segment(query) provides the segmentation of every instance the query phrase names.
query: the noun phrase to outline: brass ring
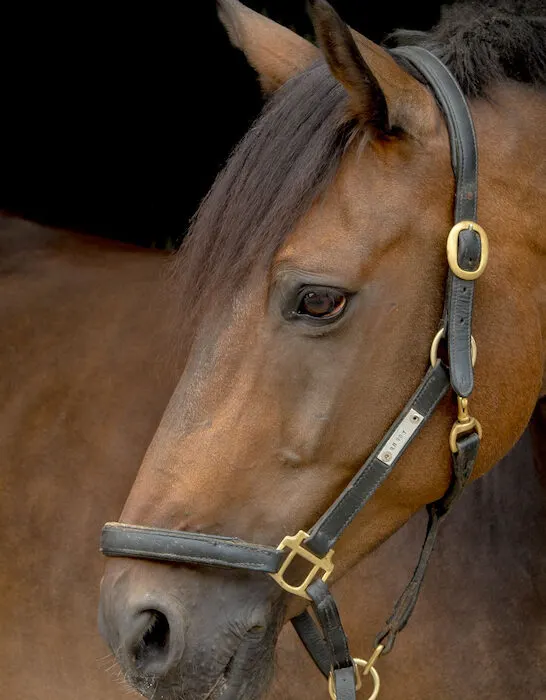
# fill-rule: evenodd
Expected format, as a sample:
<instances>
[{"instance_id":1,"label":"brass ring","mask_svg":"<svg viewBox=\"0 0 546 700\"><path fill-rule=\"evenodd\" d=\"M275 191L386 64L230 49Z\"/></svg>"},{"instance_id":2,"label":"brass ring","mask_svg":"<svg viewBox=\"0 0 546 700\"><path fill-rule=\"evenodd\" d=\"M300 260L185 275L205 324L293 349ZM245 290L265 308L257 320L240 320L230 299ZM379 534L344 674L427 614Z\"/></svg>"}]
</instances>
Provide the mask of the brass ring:
<instances>
[{"instance_id":1,"label":"brass ring","mask_svg":"<svg viewBox=\"0 0 546 700\"><path fill-rule=\"evenodd\" d=\"M380 678L376 669L372 666L369 670L369 674L373 681L373 689L372 693L367 700L376 700L379 694L380 686ZM353 663L355 668L356 686L356 690L360 689L362 685L362 681L359 667L365 668L369 665L366 660L358 658L353 658ZM332 671L329 676L328 687L329 693L332 700L336 700L336 696L334 684L334 676Z\"/></svg>"},{"instance_id":2,"label":"brass ring","mask_svg":"<svg viewBox=\"0 0 546 700\"><path fill-rule=\"evenodd\" d=\"M438 361L438 350L440 342L445 336L445 328L441 328L437 333L434 338L431 345L430 352L430 362L432 367L435 367ZM471 356L472 366L474 367L476 362L477 356L477 345L475 340L473 336L471 336Z\"/></svg>"},{"instance_id":3,"label":"brass ring","mask_svg":"<svg viewBox=\"0 0 546 700\"><path fill-rule=\"evenodd\" d=\"M465 280L474 280L480 277L483 273L487 265L489 253L489 246L487 234L483 228L475 222L469 221L462 221L454 225L448 236L446 246L448 263L451 270L458 278ZM479 235L481 243L481 249L480 262L478 268L473 271L463 270L458 263L458 250L459 236L460 232L468 229L476 231Z\"/></svg>"}]
</instances>

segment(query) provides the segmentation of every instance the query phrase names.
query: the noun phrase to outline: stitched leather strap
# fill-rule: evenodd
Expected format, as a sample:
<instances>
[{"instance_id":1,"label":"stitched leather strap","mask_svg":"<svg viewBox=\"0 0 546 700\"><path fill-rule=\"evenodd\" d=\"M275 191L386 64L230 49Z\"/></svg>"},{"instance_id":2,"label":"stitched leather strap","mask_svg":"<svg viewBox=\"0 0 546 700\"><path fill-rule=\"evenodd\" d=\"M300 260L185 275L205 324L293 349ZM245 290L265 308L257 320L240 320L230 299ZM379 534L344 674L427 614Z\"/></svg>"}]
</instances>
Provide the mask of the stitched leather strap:
<instances>
[{"instance_id":1,"label":"stitched leather strap","mask_svg":"<svg viewBox=\"0 0 546 700\"><path fill-rule=\"evenodd\" d=\"M457 82L443 63L435 56L421 47L401 47L391 51L395 56L399 56L410 63L424 79L432 91L445 116L450 140L452 167L456 180L455 203L455 223L465 220L477 221L478 155L476 137L472 118L465 98ZM452 387L459 396L468 397L472 391L474 382L471 354L472 313L475 281L458 279L450 269L448 274L443 325L446 331ZM478 267L481 254L480 237L475 231L468 229L459 234L458 261L463 270L474 271Z\"/></svg>"},{"instance_id":2,"label":"stitched leather strap","mask_svg":"<svg viewBox=\"0 0 546 700\"><path fill-rule=\"evenodd\" d=\"M477 151L476 138L472 119L464 96L459 85L447 67L434 55L424 48L415 46L404 46L393 49L391 53L409 62L423 78L425 82L432 91L444 115L448 129L452 167L456 180L455 203L455 222L463 220L475 220L477 201Z\"/></svg>"},{"instance_id":3,"label":"stitched leather strap","mask_svg":"<svg viewBox=\"0 0 546 700\"><path fill-rule=\"evenodd\" d=\"M457 442L458 452L452 456L452 479L448 490L442 499L427 506L429 518L425 538L417 565L409 583L398 600L384 630L376 637L376 646L380 644L384 646L383 654L389 653L392 649L398 633L406 626L416 605L441 523L460 496L472 473L478 454L480 440L476 432L460 438ZM293 625L311 657L324 676L328 676L332 665L332 653L325 639L309 613L306 611L292 620Z\"/></svg>"},{"instance_id":4,"label":"stitched leather strap","mask_svg":"<svg viewBox=\"0 0 546 700\"><path fill-rule=\"evenodd\" d=\"M346 636L343 630L337 606L327 585L319 578L306 589L311 599L314 610L321 627L325 642L328 648L331 661L331 668L335 669L353 666Z\"/></svg>"},{"instance_id":5,"label":"stitched leather strap","mask_svg":"<svg viewBox=\"0 0 546 700\"><path fill-rule=\"evenodd\" d=\"M330 660L330 669L334 676L334 684L337 700L356 700L356 687L354 666L348 647L348 641L343 629L337 606L330 591L325 583L320 579L315 581L307 588L307 592L311 599L315 613L323 634L324 644Z\"/></svg>"},{"instance_id":6,"label":"stitched leather strap","mask_svg":"<svg viewBox=\"0 0 546 700\"><path fill-rule=\"evenodd\" d=\"M109 556L151 559L162 561L192 563L205 565L238 568L269 573L277 573L287 554L271 547L251 544L235 538L126 525L122 523L107 523L103 528L100 547L103 554Z\"/></svg>"},{"instance_id":7,"label":"stitched leather strap","mask_svg":"<svg viewBox=\"0 0 546 700\"><path fill-rule=\"evenodd\" d=\"M419 387L384 438L375 449L349 484L328 510L311 529L310 536L305 542L305 546L318 555L324 555L330 550L348 525L352 521L391 472L407 447L415 438L449 388L449 379L446 367L440 362L434 368L430 368ZM415 423L411 422L415 416L419 417Z\"/></svg>"},{"instance_id":8,"label":"stitched leather strap","mask_svg":"<svg viewBox=\"0 0 546 700\"><path fill-rule=\"evenodd\" d=\"M305 647L316 665L323 675L328 678L332 669L332 662L329 651L328 645L314 621L309 612L305 611L291 621ZM336 692L336 700L345 698L351 700L356 694L354 666L333 669L334 685Z\"/></svg>"},{"instance_id":9,"label":"stitched leather strap","mask_svg":"<svg viewBox=\"0 0 546 700\"><path fill-rule=\"evenodd\" d=\"M325 677L328 677L332 665L327 646L319 629L308 611L307 610L302 613L291 620L292 624L301 640L317 667Z\"/></svg>"}]
</instances>

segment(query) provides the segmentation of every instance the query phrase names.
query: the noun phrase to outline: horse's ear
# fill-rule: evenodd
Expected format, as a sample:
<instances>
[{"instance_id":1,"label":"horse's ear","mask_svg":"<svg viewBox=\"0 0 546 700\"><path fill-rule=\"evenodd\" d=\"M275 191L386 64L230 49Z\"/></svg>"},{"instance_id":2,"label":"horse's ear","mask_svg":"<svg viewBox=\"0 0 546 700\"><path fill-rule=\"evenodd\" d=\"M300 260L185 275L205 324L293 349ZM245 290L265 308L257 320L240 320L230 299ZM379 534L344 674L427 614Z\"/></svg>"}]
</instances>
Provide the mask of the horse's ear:
<instances>
[{"instance_id":1,"label":"horse's ear","mask_svg":"<svg viewBox=\"0 0 546 700\"><path fill-rule=\"evenodd\" d=\"M302 71L320 57L320 51L311 43L287 28L245 6L237 0L217 0L218 14L227 31L233 45L243 51L252 67L257 71L262 87L266 93L272 93L294 75Z\"/></svg>"},{"instance_id":2,"label":"horse's ear","mask_svg":"<svg viewBox=\"0 0 546 700\"><path fill-rule=\"evenodd\" d=\"M401 129L407 133L419 135L425 132L435 117L434 100L422 84L403 70L385 50L347 26L326 0L310 0L311 15L319 44L335 78L343 84L349 95L352 116L365 123L374 125L381 133L392 133L394 129Z\"/></svg>"}]
</instances>

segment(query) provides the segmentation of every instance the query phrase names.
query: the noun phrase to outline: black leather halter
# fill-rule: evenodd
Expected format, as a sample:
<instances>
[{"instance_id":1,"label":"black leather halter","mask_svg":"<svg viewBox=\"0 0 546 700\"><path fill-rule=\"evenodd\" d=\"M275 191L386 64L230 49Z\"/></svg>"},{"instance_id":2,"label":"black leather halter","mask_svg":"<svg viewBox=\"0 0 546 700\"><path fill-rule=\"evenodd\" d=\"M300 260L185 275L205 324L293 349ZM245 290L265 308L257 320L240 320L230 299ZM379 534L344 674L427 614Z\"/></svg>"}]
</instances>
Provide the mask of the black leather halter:
<instances>
[{"instance_id":1,"label":"black leather halter","mask_svg":"<svg viewBox=\"0 0 546 700\"><path fill-rule=\"evenodd\" d=\"M475 221L477 206L477 147L472 119L465 99L456 81L442 62L429 52L419 47L404 47L392 51L403 62L408 63L432 91L444 115L449 132L452 163L456 184L454 214L455 224L447 239L448 274L444 312L440 329L431 346L431 366L419 386L387 433L346 488L311 529L283 539L277 548L247 543L235 538L109 523L102 530L101 551L107 556L128 557L236 568L267 573L286 591L311 601L318 625L307 611L292 620L297 632L322 673L329 678L330 695L338 700L355 700L362 675L371 675L375 687L370 699L376 698L379 690L379 677L374 665L379 657L391 650L398 632L405 627L415 606L440 523L462 491L472 472L481 439L481 426L468 412L468 398L473 388L473 363L475 359L475 344L471 334L474 282L482 273L487 263L488 251L487 235ZM458 417L451 431L452 483L443 498L427 506L429 519L426 536L416 569L384 629L377 637L375 650L369 661L352 658L336 606L326 583L334 568L333 547L346 528L389 475L408 446L417 436L451 385L458 402ZM312 567L300 585L290 585L286 579L286 571L296 557L303 557ZM437 357L438 344L443 337L447 341L449 368Z\"/></svg>"}]
</instances>

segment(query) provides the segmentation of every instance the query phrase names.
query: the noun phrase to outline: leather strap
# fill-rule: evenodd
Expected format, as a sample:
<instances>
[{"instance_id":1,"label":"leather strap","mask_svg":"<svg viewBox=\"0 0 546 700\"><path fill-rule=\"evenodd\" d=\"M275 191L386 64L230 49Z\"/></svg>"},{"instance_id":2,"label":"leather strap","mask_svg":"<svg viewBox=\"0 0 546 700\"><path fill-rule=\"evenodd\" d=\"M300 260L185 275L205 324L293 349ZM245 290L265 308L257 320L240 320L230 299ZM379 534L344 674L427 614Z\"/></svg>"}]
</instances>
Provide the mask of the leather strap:
<instances>
[{"instance_id":1,"label":"leather strap","mask_svg":"<svg viewBox=\"0 0 546 700\"><path fill-rule=\"evenodd\" d=\"M330 669L334 677L334 686L337 700L356 700L356 690L355 671L352 658L349 651L348 641L343 628L336 603L328 587L322 580L318 579L307 588L307 592L312 601L313 608L322 631L324 642L330 662Z\"/></svg>"},{"instance_id":2,"label":"leather strap","mask_svg":"<svg viewBox=\"0 0 546 700\"><path fill-rule=\"evenodd\" d=\"M328 678L331 668L331 659L324 638L309 612L307 610L302 613L291 620L293 626L298 635L317 667L324 676Z\"/></svg>"},{"instance_id":3,"label":"leather strap","mask_svg":"<svg viewBox=\"0 0 546 700\"><path fill-rule=\"evenodd\" d=\"M319 628L308 611L304 612L292 619L292 624L314 662L323 675L327 678L333 673L336 696L336 700L353 700L356 696L355 669L349 652L347 639L344 632L338 610L334 600L325 583L318 579L307 590L312 600L313 607L321 628Z\"/></svg>"},{"instance_id":4,"label":"leather strap","mask_svg":"<svg viewBox=\"0 0 546 700\"><path fill-rule=\"evenodd\" d=\"M450 487L442 499L427 506L429 516L426 534L419 559L411 580L396 603L393 613L387 622L385 628L376 639L376 645L384 645L383 655L389 653L392 649L397 635L407 624L416 605L441 523L448 514L456 501L460 496L473 470L477 457L480 443L480 439L476 432L460 438L457 442L458 452L452 455L453 470Z\"/></svg>"},{"instance_id":5,"label":"leather strap","mask_svg":"<svg viewBox=\"0 0 546 700\"><path fill-rule=\"evenodd\" d=\"M427 506L429 516L426 534L418 562L410 581L395 605L393 613L388 620L384 629L376 638L376 645L384 645L383 655L389 653L392 649L398 633L406 626L416 605L441 524L461 494L472 473L478 454L480 440L476 432L462 437L457 442L458 452L452 455L452 477L449 489L440 500ZM328 676L332 665L330 648L307 610L291 621L311 657L324 676Z\"/></svg>"},{"instance_id":6,"label":"leather strap","mask_svg":"<svg viewBox=\"0 0 546 700\"><path fill-rule=\"evenodd\" d=\"M304 612L292 619L292 623L306 649L319 670L328 679L332 668L332 661L330 655L328 646L319 628L308 611ZM349 667L334 669L334 686L336 690L336 698L352 698L351 692L356 692L354 666Z\"/></svg>"},{"instance_id":7,"label":"leather strap","mask_svg":"<svg viewBox=\"0 0 546 700\"><path fill-rule=\"evenodd\" d=\"M108 523L103 527L100 549L105 556L141 558L180 563L195 563L205 565L245 569L267 573L274 573L279 570L287 554L272 547L250 544L236 538L126 525L122 523Z\"/></svg>"},{"instance_id":8,"label":"leather strap","mask_svg":"<svg viewBox=\"0 0 546 700\"><path fill-rule=\"evenodd\" d=\"M356 694L355 671L353 666L333 670L336 700L356 700Z\"/></svg>"},{"instance_id":9,"label":"leather strap","mask_svg":"<svg viewBox=\"0 0 546 700\"><path fill-rule=\"evenodd\" d=\"M314 611L323 633L325 642L329 651L329 657L331 661L331 668L335 669L349 667L353 668L353 662L349 651L347 638L343 630L337 606L327 585L321 579L317 579L307 588L307 592L311 599Z\"/></svg>"},{"instance_id":10,"label":"leather strap","mask_svg":"<svg viewBox=\"0 0 546 700\"><path fill-rule=\"evenodd\" d=\"M456 180L454 221L475 220L477 204L477 151L476 138L472 120L465 97L459 85L447 67L433 54L424 48L415 46L403 46L391 50L392 55L405 59L421 75L425 83L431 90L444 115L448 129L452 167Z\"/></svg>"},{"instance_id":11,"label":"leather strap","mask_svg":"<svg viewBox=\"0 0 546 700\"><path fill-rule=\"evenodd\" d=\"M310 530L310 536L305 542L305 546L318 555L324 555L330 550L349 524L360 511L391 472L408 446L415 438L449 388L448 369L440 362L434 367L429 369L420 385L390 429L343 492ZM415 424L411 421L417 416Z\"/></svg>"},{"instance_id":12,"label":"leather strap","mask_svg":"<svg viewBox=\"0 0 546 700\"><path fill-rule=\"evenodd\" d=\"M450 141L452 166L456 181L454 223L465 220L476 221L477 216L478 160L477 142L472 118L465 98L457 82L447 68L438 58L422 47L399 47L391 52L410 63L431 89L446 119ZM459 279L450 269L448 274L443 324L448 342L449 362L452 386L457 395L468 398L474 387L471 346L473 299L475 282ZM470 228L459 233L458 263L464 270L473 271L478 267L481 255L480 236Z\"/></svg>"}]
</instances>

